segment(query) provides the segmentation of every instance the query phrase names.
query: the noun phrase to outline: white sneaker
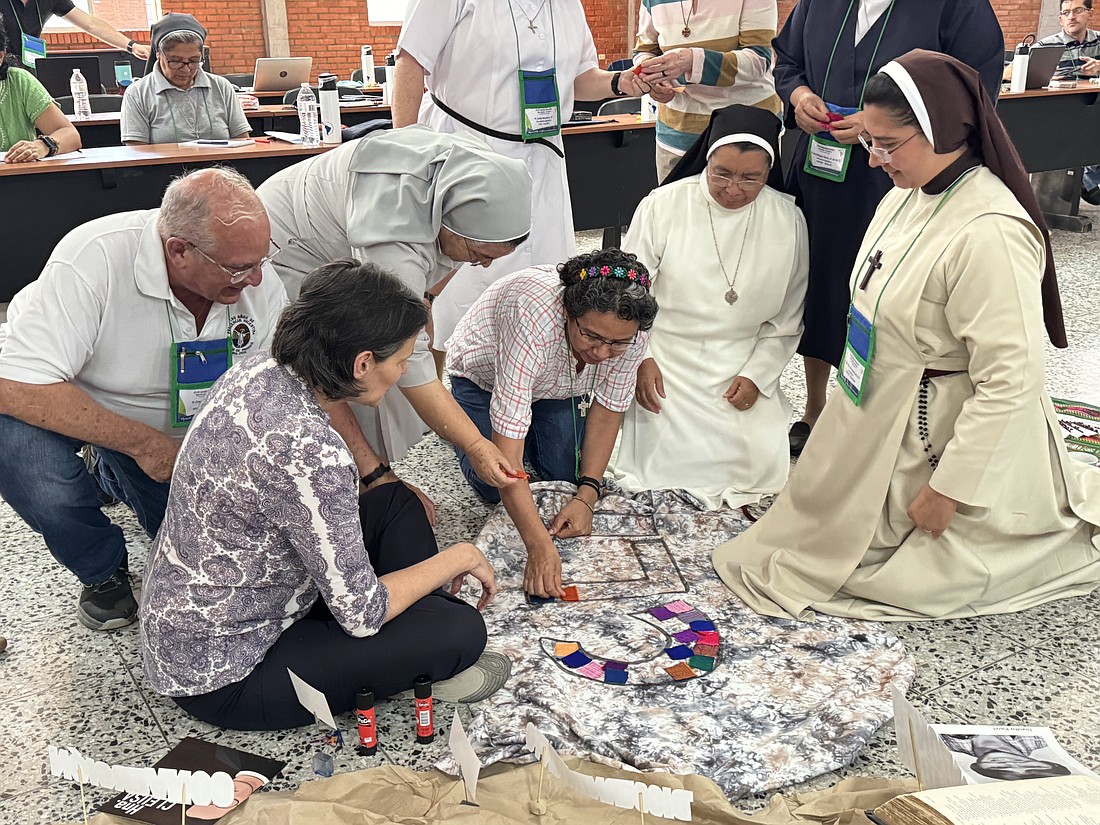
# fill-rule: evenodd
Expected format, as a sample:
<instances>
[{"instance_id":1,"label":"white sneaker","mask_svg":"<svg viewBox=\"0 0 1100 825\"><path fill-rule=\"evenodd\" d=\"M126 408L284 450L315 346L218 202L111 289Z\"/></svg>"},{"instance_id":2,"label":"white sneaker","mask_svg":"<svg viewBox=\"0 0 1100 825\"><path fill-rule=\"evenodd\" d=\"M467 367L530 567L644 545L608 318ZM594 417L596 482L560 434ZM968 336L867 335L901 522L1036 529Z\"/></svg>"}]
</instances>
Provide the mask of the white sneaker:
<instances>
[{"instance_id":1,"label":"white sneaker","mask_svg":"<svg viewBox=\"0 0 1100 825\"><path fill-rule=\"evenodd\" d=\"M472 666L449 679L434 683L432 687L432 698L446 703L464 704L482 701L492 695L505 685L511 673L511 663L507 656L487 649ZM413 698L413 691L409 690L398 694L400 698L409 699Z\"/></svg>"}]
</instances>

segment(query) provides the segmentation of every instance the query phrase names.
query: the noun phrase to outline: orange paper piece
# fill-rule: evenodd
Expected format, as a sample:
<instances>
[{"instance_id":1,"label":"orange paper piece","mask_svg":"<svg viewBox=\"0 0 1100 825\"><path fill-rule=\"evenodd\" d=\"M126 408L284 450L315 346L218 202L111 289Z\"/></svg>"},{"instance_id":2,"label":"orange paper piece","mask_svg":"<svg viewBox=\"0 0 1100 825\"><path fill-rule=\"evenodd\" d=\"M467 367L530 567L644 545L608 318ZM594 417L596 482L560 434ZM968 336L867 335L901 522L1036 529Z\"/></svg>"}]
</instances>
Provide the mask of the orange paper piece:
<instances>
[{"instance_id":1,"label":"orange paper piece","mask_svg":"<svg viewBox=\"0 0 1100 825\"><path fill-rule=\"evenodd\" d=\"M574 585L569 585L564 587L563 601L569 601L574 602L579 601L579 593L577 587Z\"/></svg>"},{"instance_id":2,"label":"orange paper piece","mask_svg":"<svg viewBox=\"0 0 1100 825\"><path fill-rule=\"evenodd\" d=\"M578 650L579 650L579 644L571 642L567 643L559 642L555 644L555 658L562 658Z\"/></svg>"},{"instance_id":3,"label":"orange paper piece","mask_svg":"<svg viewBox=\"0 0 1100 825\"><path fill-rule=\"evenodd\" d=\"M679 662L671 667L664 668L669 675L674 679L678 681L694 678L697 676L696 672L688 665L684 662Z\"/></svg>"}]
</instances>

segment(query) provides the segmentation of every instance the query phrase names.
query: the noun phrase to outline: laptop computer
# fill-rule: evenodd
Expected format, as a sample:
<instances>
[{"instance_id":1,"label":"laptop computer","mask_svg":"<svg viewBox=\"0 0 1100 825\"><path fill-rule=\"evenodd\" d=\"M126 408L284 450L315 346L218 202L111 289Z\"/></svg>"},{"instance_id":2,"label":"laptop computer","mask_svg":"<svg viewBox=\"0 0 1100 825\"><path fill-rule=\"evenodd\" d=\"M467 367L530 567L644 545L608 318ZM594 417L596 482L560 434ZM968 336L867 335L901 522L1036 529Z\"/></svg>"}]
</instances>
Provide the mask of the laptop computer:
<instances>
[{"instance_id":1,"label":"laptop computer","mask_svg":"<svg viewBox=\"0 0 1100 825\"><path fill-rule=\"evenodd\" d=\"M1049 46L1036 46L1031 48L1029 55L1028 69L1025 86L1025 90L1041 89L1049 84L1053 77L1056 69L1065 49L1064 45L1051 45Z\"/></svg>"},{"instance_id":2,"label":"laptop computer","mask_svg":"<svg viewBox=\"0 0 1100 825\"><path fill-rule=\"evenodd\" d=\"M255 64L253 92L269 92L286 91L300 87L302 83L309 83L313 57L294 57L290 58L258 58Z\"/></svg>"}]
</instances>

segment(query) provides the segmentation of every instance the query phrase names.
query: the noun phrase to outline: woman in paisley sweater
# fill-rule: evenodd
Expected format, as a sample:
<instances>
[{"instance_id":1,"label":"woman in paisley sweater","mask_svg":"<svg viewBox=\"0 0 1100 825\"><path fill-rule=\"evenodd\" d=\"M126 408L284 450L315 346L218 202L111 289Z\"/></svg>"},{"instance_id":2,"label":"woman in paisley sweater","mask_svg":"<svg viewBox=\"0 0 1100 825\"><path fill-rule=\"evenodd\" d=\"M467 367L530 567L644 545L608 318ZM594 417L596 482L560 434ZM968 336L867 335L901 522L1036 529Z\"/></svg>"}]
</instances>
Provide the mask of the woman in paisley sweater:
<instances>
[{"instance_id":1,"label":"woman in paisley sweater","mask_svg":"<svg viewBox=\"0 0 1100 825\"><path fill-rule=\"evenodd\" d=\"M296 700L287 669L324 693L335 714L353 708L356 690L370 687L379 698L407 690L421 674L437 682L464 673L457 682L467 693L452 698L475 701L502 684L509 669L505 658L483 652L487 635L479 611L453 596L468 573L482 583L481 609L497 590L491 566L475 546L464 543L439 551L420 500L401 483L385 483L387 467L358 467L354 457L363 439L345 401L375 405L400 376L427 317L426 306L393 276L370 264L343 259L318 268L306 279L300 297L284 311L272 342L272 354L247 358L224 375L191 425L177 461L165 520L148 560L141 611L145 675L154 688L200 719L224 727L259 730L301 726L314 719Z\"/></svg>"}]
</instances>

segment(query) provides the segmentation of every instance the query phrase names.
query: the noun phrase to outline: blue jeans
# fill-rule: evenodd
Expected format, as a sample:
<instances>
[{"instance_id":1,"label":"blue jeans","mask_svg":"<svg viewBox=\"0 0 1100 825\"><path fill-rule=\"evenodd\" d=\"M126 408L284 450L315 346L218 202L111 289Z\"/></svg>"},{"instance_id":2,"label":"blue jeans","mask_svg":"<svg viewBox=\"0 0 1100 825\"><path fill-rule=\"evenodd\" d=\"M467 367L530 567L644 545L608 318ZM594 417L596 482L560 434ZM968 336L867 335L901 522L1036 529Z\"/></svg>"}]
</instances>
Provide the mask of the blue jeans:
<instances>
[{"instance_id":1,"label":"blue jeans","mask_svg":"<svg viewBox=\"0 0 1100 825\"><path fill-rule=\"evenodd\" d=\"M12 417L0 414L0 495L33 530L42 535L52 556L86 585L99 584L112 576L127 558L123 531L101 511L96 485L129 505L150 537L154 537L163 519L170 485L150 479L128 455L97 447L98 460L93 479L79 453L84 441L30 425Z\"/></svg>"},{"instance_id":2,"label":"blue jeans","mask_svg":"<svg viewBox=\"0 0 1100 825\"><path fill-rule=\"evenodd\" d=\"M541 480L556 480L577 481L577 456L583 439L585 420L579 413L577 406L582 398L576 397L572 399L535 401L532 405L532 416L530 428L525 440L524 458ZM492 438L492 428L489 412L491 394L463 377L451 377L451 391L453 396L484 437ZM475 473L466 454L456 447L461 469L468 482L486 502L495 503L501 501L498 490L482 481Z\"/></svg>"}]
</instances>

